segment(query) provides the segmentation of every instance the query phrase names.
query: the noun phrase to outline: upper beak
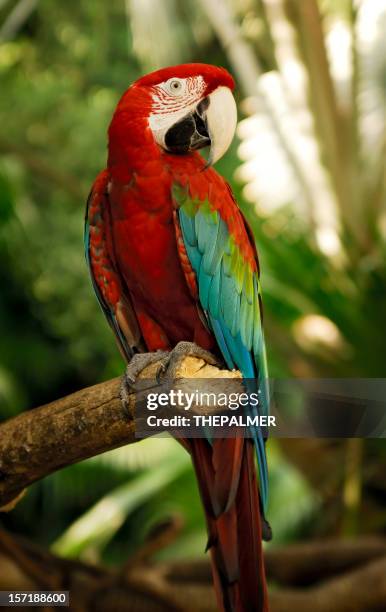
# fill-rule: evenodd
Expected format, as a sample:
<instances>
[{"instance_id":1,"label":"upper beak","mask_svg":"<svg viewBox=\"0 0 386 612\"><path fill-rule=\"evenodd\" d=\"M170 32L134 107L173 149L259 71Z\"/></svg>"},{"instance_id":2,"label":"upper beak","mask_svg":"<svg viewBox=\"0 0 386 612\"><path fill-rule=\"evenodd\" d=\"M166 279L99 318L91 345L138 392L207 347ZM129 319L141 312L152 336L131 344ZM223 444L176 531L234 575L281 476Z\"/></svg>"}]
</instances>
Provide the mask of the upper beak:
<instances>
[{"instance_id":1,"label":"upper beak","mask_svg":"<svg viewBox=\"0 0 386 612\"><path fill-rule=\"evenodd\" d=\"M209 104L205 114L206 123L211 143L208 161L208 166L215 164L224 154L229 147L233 139L237 123L237 110L235 101L231 91L228 87L220 86L209 95Z\"/></svg>"}]
</instances>

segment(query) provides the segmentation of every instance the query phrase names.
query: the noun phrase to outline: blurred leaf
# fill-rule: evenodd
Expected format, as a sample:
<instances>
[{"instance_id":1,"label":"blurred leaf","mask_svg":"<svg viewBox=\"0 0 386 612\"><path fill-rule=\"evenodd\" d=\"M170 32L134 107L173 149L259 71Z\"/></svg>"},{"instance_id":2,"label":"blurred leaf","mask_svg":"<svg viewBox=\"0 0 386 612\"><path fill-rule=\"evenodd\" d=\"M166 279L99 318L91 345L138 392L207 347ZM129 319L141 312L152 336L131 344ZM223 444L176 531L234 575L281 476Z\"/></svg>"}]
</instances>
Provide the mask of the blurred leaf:
<instances>
[{"instance_id":1,"label":"blurred leaf","mask_svg":"<svg viewBox=\"0 0 386 612\"><path fill-rule=\"evenodd\" d=\"M99 502L73 523L52 546L53 551L64 556L76 557L81 555L83 551L89 547L102 549L122 525L130 513L137 507L177 477L189 464L189 456L184 454L176 461L171 457L166 461L145 471L126 484L122 485L105 496L101 498Z\"/></svg>"}]
</instances>

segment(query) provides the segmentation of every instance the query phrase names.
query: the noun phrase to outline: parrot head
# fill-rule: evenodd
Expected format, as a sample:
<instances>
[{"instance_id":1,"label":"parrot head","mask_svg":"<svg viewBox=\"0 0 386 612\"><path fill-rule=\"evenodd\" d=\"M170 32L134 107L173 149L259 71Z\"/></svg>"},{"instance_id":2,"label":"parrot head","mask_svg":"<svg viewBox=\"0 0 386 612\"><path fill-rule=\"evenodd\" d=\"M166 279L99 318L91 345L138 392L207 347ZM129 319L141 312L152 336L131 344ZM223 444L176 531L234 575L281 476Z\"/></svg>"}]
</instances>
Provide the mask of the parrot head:
<instances>
[{"instance_id":1,"label":"parrot head","mask_svg":"<svg viewBox=\"0 0 386 612\"><path fill-rule=\"evenodd\" d=\"M133 125L133 120L145 120L146 124L145 128L157 146L168 153L183 155L204 147L210 147L208 165L212 165L226 152L233 138L237 121L237 113L235 101L232 92L234 85L233 78L225 69L205 64L195 63L166 68L151 73L139 79L126 91L118 105L110 130L111 137L113 124L119 119L120 126L125 121Z\"/></svg>"}]
</instances>

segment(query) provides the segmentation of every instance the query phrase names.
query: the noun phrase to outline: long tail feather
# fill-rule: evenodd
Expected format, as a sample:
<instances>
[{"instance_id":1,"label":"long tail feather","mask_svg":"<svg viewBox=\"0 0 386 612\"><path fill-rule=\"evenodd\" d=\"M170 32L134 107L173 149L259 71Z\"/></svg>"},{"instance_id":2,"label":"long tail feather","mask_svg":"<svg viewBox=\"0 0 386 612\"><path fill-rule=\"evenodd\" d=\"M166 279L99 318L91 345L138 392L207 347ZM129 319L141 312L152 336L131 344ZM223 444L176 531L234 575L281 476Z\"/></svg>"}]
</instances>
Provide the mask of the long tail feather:
<instances>
[{"instance_id":1,"label":"long tail feather","mask_svg":"<svg viewBox=\"0 0 386 612\"><path fill-rule=\"evenodd\" d=\"M268 612L268 601L262 549L262 522L254 459L254 445L251 439L243 439L213 440L212 445L205 439L190 440L190 449L198 481L206 516L208 531L208 546L211 556L213 577L219 610L223 612ZM221 444L221 453L216 452L216 444ZM219 462L219 455L224 459Z\"/></svg>"}]
</instances>

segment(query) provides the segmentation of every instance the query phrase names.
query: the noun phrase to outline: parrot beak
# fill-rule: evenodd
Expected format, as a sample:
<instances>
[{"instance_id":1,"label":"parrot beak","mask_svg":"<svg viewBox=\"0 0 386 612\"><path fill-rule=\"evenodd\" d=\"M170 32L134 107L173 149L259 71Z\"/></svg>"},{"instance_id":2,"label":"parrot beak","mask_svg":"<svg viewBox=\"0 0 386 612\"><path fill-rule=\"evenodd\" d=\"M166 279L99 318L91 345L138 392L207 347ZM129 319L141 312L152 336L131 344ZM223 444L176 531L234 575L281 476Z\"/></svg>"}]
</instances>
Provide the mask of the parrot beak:
<instances>
[{"instance_id":1,"label":"parrot beak","mask_svg":"<svg viewBox=\"0 0 386 612\"><path fill-rule=\"evenodd\" d=\"M224 86L220 86L210 94L201 100L195 108L170 125L169 120L166 127L160 124L162 120L151 118L151 125L157 142L170 153L177 154L185 154L209 146L210 150L207 167L212 165L218 161L230 146L235 132L237 121L237 111L235 101L230 89Z\"/></svg>"},{"instance_id":2,"label":"parrot beak","mask_svg":"<svg viewBox=\"0 0 386 612\"><path fill-rule=\"evenodd\" d=\"M237 110L235 101L231 91L228 87L220 86L208 96L209 100L209 104L205 114L205 120L211 144L209 156L207 165L210 166L216 163L222 157L229 147L233 139L235 133L237 122Z\"/></svg>"}]
</instances>

